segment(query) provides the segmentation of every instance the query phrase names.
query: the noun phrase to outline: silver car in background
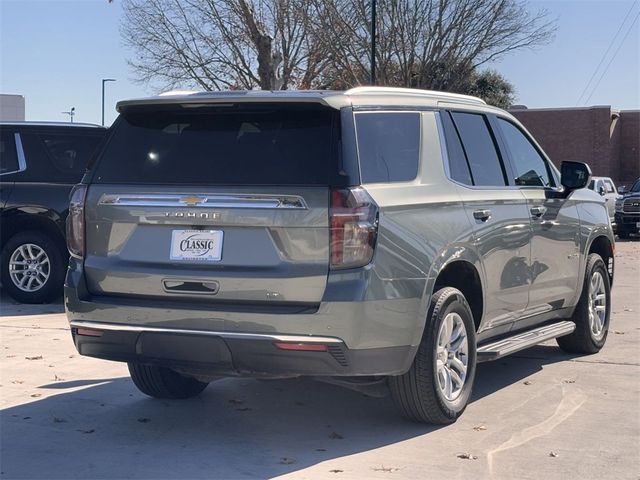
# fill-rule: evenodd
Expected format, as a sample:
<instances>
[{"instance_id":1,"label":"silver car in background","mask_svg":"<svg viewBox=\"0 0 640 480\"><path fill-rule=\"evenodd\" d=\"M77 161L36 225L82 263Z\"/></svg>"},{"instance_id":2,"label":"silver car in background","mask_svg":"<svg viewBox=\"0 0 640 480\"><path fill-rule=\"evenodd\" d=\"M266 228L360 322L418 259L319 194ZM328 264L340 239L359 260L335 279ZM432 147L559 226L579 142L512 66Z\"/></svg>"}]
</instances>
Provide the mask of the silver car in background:
<instances>
[{"instance_id":1,"label":"silver car in background","mask_svg":"<svg viewBox=\"0 0 640 480\"><path fill-rule=\"evenodd\" d=\"M71 259L66 280L65 303L76 347L82 355L127 362L134 382L143 393L160 398L194 397L219 376L286 377L306 375L363 389L387 387L404 416L420 422L447 423L457 420L469 401L478 362L492 360L555 337L566 352L595 353L604 345L610 321L614 239L603 197L587 189L591 170L582 163L564 162L560 174L516 118L473 97L420 90L362 87L343 92L313 91L194 93L119 102L119 118L110 130L106 146L72 194L68 234Z\"/></svg>"}]
</instances>

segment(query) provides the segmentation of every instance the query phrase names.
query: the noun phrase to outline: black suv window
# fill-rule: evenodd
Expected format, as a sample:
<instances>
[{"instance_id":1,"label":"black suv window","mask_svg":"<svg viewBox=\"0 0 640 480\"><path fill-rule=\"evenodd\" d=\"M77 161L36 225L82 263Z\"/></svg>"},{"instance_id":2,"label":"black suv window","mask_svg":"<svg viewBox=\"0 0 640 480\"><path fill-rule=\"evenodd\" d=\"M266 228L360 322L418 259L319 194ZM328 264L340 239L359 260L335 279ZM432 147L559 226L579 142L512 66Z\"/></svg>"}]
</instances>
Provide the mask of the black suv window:
<instances>
[{"instance_id":1,"label":"black suv window","mask_svg":"<svg viewBox=\"0 0 640 480\"><path fill-rule=\"evenodd\" d=\"M0 174L14 172L18 171L19 167L14 136L13 132L7 131L2 131L0 134Z\"/></svg>"},{"instance_id":2,"label":"black suv window","mask_svg":"<svg viewBox=\"0 0 640 480\"><path fill-rule=\"evenodd\" d=\"M356 128L361 174L363 183L396 182L410 181L415 179L418 173L420 144L420 112L408 112L356 113Z\"/></svg>"},{"instance_id":3,"label":"black suv window","mask_svg":"<svg viewBox=\"0 0 640 480\"><path fill-rule=\"evenodd\" d=\"M93 136L66 135L60 134L39 134L56 169L65 174L69 173L77 175L82 175L90 157L96 147L98 139Z\"/></svg>"},{"instance_id":4,"label":"black suv window","mask_svg":"<svg viewBox=\"0 0 640 480\"><path fill-rule=\"evenodd\" d=\"M501 161L485 116L481 114L456 112L452 112L452 116L463 146L470 169L474 185L483 186L503 186L507 184Z\"/></svg>"},{"instance_id":5,"label":"black suv window","mask_svg":"<svg viewBox=\"0 0 640 480\"><path fill-rule=\"evenodd\" d=\"M550 179L549 171L547 167L546 162L535 147L519 128L510 122L502 118L498 118L498 123L504 139L508 148L514 171L514 181L516 185L527 186L537 186L544 187L553 186Z\"/></svg>"}]
</instances>

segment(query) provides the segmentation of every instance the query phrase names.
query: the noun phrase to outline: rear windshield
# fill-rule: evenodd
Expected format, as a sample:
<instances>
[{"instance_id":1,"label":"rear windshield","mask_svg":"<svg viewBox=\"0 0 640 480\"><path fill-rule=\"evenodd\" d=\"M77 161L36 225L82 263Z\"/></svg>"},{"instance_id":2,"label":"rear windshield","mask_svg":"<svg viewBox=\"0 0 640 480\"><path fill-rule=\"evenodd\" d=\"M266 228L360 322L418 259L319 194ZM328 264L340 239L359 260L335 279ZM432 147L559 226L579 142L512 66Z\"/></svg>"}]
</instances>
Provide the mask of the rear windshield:
<instances>
[{"instance_id":1,"label":"rear windshield","mask_svg":"<svg viewBox=\"0 0 640 480\"><path fill-rule=\"evenodd\" d=\"M113 132L94 170L93 183L174 184L209 185L329 185L338 171L337 138L339 112L322 106L246 105L209 108L133 111L122 114L114 127Z\"/></svg>"}]
</instances>

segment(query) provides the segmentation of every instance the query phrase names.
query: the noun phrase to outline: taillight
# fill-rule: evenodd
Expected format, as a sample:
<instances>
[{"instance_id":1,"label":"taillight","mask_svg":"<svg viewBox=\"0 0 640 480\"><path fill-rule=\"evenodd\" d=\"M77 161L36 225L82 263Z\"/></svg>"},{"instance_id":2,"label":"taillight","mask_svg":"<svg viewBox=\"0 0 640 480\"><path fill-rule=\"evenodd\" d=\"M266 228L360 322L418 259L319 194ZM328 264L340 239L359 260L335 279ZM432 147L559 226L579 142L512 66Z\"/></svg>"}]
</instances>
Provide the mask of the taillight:
<instances>
[{"instance_id":1,"label":"taillight","mask_svg":"<svg viewBox=\"0 0 640 480\"><path fill-rule=\"evenodd\" d=\"M378 208L374 201L362 187L331 190L330 221L330 241L331 269L353 268L366 265L371 262L373 256L377 234L378 218Z\"/></svg>"},{"instance_id":2,"label":"taillight","mask_svg":"<svg viewBox=\"0 0 640 480\"><path fill-rule=\"evenodd\" d=\"M69 214L67 220L67 244L70 254L75 257L82 258L85 252L85 226L84 209L87 186L80 184L74 187L71 193L70 197Z\"/></svg>"}]
</instances>

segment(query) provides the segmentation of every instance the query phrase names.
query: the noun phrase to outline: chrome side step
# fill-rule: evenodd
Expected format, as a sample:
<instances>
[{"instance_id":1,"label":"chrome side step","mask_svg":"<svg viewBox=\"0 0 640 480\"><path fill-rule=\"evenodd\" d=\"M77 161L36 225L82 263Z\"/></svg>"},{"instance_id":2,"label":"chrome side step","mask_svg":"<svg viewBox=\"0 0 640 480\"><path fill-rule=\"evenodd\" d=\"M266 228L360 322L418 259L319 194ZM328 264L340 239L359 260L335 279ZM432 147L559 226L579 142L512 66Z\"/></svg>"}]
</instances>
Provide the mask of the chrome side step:
<instances>
[{"instance_id":1,"label":"chrome side step","mask_svg":"<svg viewBox=\"0 0 640 480\"><path fill-rule=\"evenodd\" d=\"M547 325L523 332L510 337L479 346L477 350L477 362L491 361L533 346L548 340L572 333L575 328L575 323L571 321L562 321L553 324Z\"/></svg>"}]
</instances>

